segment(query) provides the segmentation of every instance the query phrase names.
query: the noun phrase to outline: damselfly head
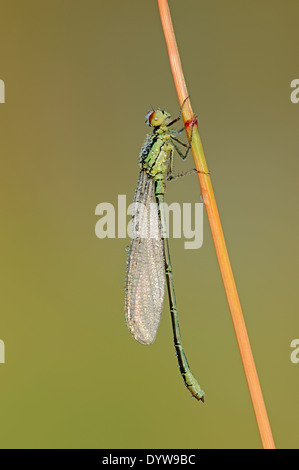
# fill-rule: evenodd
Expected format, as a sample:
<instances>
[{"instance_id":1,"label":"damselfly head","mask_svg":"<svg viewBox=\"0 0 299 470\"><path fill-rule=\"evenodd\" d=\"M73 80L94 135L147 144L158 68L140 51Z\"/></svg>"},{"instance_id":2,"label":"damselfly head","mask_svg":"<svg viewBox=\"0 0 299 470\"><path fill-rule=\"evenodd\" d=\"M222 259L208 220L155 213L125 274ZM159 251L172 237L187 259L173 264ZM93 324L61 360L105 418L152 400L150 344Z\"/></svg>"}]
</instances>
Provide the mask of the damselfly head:
<instances>
[{"instance_id":1,"label":"damselfly head","mask_svg":"<svg viewBox=\"0 0 299 470\"><path fill-rule=\"evenodd\" d=\"M153 110L149 111L145 117L145 121L149 126L154 127L158 127L162 125L171 115L168 112L163 110L157 109L158 110Z\"/></svg>"}]
</instances>

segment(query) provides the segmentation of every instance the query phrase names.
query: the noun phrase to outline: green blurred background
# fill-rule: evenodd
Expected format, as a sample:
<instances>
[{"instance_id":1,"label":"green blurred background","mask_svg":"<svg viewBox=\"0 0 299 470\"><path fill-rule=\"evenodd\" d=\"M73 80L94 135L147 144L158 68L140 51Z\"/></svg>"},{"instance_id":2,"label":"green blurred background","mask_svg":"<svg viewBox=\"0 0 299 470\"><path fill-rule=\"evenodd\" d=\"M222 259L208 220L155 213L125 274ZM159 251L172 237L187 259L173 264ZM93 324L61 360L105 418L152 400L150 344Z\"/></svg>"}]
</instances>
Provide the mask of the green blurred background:
<instances>
[{"instance_id":1,"label":"green blurred background","mask_svg":"<svg viewBox=\"0 0 299 470\"><path fill-rule=\"evenodd\" d=\"M205 405L192 400L180 377L174 352L167 302L156 342L147 348L132 340L124 322L124 289L127 239L98 239L95 235L95 208L101 201L117 205L118 194L126 194L128 205L132 200L138 176L138 154L147 131L143 117L151 106L161 106L176 115L179 109L160 23L156 1L50 0L2 0L0 10L0 77L6 84L6 103L0 105L1 196L1 301L0 336L6 346L6 364L0 365L0 448L232 448L260 448L260 441L206 216L204 222L204 245L199 251L184 250L184 240L170 240L183 338L189 361L207 395ZM290 102L290 82L298 76L298 26L299 4L297 0L205 0L171 0L170 6L192 105L199 118L199 124L244 313L276 444L279 448L299 447L298 389L299 385L299 365L292 364L290 342L299 336L298 301L298 181L299 165L298 124L299 106ZM167 202L200 202L197 176L189 176L167 186ZM194 167L191 159L182 168Z\"/></svg>"}]
</instances>

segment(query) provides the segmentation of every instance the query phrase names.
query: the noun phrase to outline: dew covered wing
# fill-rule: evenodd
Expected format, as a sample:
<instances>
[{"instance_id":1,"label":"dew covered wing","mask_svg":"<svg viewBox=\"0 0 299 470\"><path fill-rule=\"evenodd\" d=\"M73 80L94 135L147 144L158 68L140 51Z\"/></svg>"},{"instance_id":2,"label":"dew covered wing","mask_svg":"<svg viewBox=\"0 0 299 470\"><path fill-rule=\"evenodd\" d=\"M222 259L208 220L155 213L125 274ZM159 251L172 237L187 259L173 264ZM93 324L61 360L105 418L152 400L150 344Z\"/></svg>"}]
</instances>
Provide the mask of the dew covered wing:
<instances>
[{"instance_id":1,"label":"dew covered wing","mask_svg":"<svg viewBox=\"0 0 299 470\"><path fill-rule=\"evenodd\" d=\"M159 325L163 308L165 285L165 269L163 240L161 236L161 227L158 208L155 196L155 181L148 176L145 170L141 170L137 188L135 193L132 223L132 240L128 260L126 287L125 312L127 325L134 338L143 344L150 344L154 342Z\"/></svg>"}]
</instances>

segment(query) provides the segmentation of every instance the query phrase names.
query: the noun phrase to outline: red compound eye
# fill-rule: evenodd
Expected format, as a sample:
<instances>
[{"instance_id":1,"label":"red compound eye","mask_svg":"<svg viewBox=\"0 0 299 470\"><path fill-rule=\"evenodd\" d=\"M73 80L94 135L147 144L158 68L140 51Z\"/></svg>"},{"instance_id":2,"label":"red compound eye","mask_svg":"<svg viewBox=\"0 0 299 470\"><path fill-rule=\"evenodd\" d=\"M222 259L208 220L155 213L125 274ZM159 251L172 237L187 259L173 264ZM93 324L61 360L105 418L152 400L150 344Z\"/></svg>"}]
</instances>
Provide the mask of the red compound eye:
<instances>
[{"instance_id":1,"label":"red compound eye","mask_svg":"<svg viewBox=\"0 0 299 470\"><path fill-rule=\"evenodd\" d=\"M154 126L156 121L158 120L157 115L157 114L158 113L154 112L152 113L151 113L148 119L150 124L153 126Z\"/></svg>"},{"instance_id":2,"label":"red compound eye","mask_svg":"<svg viewBox=\"0 0 299 470\"><path fill-rule=\"evenodd\" d=\"M165 119L167 119L169 115L170 114L165 112L165 111L158 109L159 110L154 110L149 112L146 116L146 123L153 127L160 127L165 121Z\"/></svg>"}]
</instances>

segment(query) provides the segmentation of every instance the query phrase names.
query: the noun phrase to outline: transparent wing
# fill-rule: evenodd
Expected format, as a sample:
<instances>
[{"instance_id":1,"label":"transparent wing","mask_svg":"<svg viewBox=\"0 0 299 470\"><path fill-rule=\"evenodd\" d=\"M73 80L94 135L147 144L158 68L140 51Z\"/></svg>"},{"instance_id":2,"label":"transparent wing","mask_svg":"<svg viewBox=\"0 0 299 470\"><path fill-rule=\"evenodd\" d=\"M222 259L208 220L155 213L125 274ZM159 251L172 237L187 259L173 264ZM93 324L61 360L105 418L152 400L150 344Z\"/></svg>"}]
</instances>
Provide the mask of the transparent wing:
<instances>
[{"instance_id":1,"label":"transparent wing","mask_svg":"<svg viewBox=\"0 0 299 470\"><path fill-rule=\"evenodd\" d=\"M132 224L133 234L128 261L126 288L125 312L127 325L134 338L143 344L150 344L154 342L159 325L163 308L165 285L165 268L163 242L161 235L161 229L158 208L155 197L155 184L152 178L149 178L146 172L141 170L134 200L134 206Z\"/></svg>"}]
</instances>

